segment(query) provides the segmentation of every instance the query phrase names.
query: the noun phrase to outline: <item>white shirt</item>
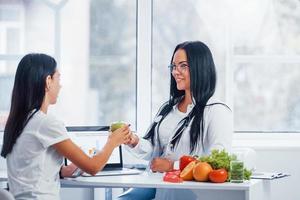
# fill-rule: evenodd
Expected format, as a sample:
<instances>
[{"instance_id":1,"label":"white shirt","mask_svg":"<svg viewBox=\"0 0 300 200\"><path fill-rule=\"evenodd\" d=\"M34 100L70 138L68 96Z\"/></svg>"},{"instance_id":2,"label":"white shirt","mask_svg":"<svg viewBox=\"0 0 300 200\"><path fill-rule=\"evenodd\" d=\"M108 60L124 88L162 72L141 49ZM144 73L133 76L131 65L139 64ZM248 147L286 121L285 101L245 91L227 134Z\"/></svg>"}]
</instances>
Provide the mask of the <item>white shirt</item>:
<instances>
[{"instance_id":1,"label":"white shirt","mask_svg":"<svg viewBox=\"0 0 300 200\"><path fill-rule=\"evenodd\" d=\"M29 121L14 145L11 153L8 154L6 159L7 163L8 181L10 190L17 200L34 200L56 200L60 199L59 194L60 185L59 176L59 171L63 163L63 157L59 154L57 152L52 145L67 139L69 138L64 124L53 117L42 112L38 111Z\"/></svg>"},{"instance_id":2,"label":"white shirt","mask_svg":"<svg viewBox=\"0 0 300 200\"><path fill-rule=\"evenodd\" d=\"M176 132L177 128L179 128L178 125L182 119L188 115L195 105L191 104L187 106L187 110L186 112L182 112L178 109L178 105L173 106L173 108L170 112L165 118L160 125L159 130L159 140L161 145L163 149L162 151L164 152L168 152L168 148L173 137L175 132Z\"/></svg>"},{"instance_id":3,"label":"white shirt","mask_svg":"<svg viewBox=\"0 0 300 200\"><path fill-rule=\"evenodd\" d=\"M232 113L230 109L224 105L220 104L214 104L216 105L206 106L204 110L204 114L203 118L204 122L204 147L200 143L193 154L200 156L210 154L212 149L225 149L230 153L232 144L233 124L233 118ZM179 159L182 155L190 155L190 138L189 134L191 125L191 122L183 133L177 147L173 151L170 147L170 143L180 120L184 118L192 109L193 105L188 106L186 113L181 113L178 109L176 104L173 109L165 118L161 123L159 130L159 137L160 141L164 148L163 149L162 156L167 157L175 161ZM146 140L141 137L139 143L133 148L127 148L130 150L138 157L147 160L151 160L153 154L154 148L149 140ZM217 103L221 103L220 101L210 98L206 105ZM160 116L156 116L156 118L160 118Z\"/></svg>"},{"instance_id":4,"label":"white shirt","mask_svg":"<svg viewBox=\"0 0 300 200\"><path fill-rule=\"evenodd\" d=\"M223 104L214 104L216 105L206 106L204 110L203 121L204 119L204 130L203 134L204 138L203 148L201 144L199 144L193 154L198 156L207 155L214 149L218 149L220 150L224 149L230 153L232 145L233 123L233 118L231 110ZM161 123L158 131L159 133L159 137L155 136L156 140L159 139L163 147L160 154L161 157L166 157L171 160L175 161L175 168L178 168L178 160L183 155L190 155L190 135L189 135L192 119L188 126L184 131L176 148L172 151L170 143L180 120L184 118L192 109L194 105L188 106L186 113L181 113L178 109L176 104L173 109L165 118ZM191 191L166 189L157 189L155 199L168 199L172 200L187 199L192 200L197 198ZM153 156L157 156L157 145L153 147L150 141L140 138L140 140L136 147L131 150L137 157L148 160L153 159ZM207 105L215 103L222 103L211 98L207 103ZM158 119L160 116L156 116Z\"/></svg>"}]
</instances>

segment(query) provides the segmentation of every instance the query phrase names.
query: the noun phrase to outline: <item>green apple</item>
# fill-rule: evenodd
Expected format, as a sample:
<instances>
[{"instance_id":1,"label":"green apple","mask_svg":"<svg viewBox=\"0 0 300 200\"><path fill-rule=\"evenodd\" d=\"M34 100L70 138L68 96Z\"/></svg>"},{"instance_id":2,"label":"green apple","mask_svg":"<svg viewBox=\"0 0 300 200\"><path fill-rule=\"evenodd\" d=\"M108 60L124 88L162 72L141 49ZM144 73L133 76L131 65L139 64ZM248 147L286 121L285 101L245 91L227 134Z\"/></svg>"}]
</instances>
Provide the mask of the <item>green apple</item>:
<instances>
[{"instance_id":1,"label":"green apple","mask_svg":"<svg viewBox=\"0 0 300 200\"><path fill-rule=\"evenodd\" d=\"M121 121L117 121L119 122L113 122L110 127L110 131L114 132L116 130L126 125L126 123Z\"/></svg>"}]
</instances>

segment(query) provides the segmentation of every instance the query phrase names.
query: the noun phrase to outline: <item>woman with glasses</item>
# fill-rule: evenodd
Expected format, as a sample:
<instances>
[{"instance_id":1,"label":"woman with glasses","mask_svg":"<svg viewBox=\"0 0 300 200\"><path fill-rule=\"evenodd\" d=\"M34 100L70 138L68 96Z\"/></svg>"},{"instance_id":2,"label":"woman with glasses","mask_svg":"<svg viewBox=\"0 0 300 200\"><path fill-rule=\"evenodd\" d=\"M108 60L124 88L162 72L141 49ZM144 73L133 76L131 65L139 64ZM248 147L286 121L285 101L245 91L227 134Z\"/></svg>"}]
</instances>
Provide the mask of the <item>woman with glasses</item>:
<instances>
[{"instance_id":1,"label":"woman with glasses","mask_svg":"<svg viewBox=\"0 0 300 200\"><path fill-rule=\"evenodd\" d=\"M208 47L203 43L199 41L185 42L177 45L172 56L171 63L169 67L171 76L170 91L170 96L168 101L161 106L153 122L150 126L145 136L141 138L133 134L128 145L130 150L136 155L141 158L150 160L150 169L154 172L166 172L175 169L179 169L176 166L180 157L184 155L196 155L200 156L210 154L212 149L225 149L227 152L231 150L233 126L232 112L228 106L213 97L216 85L216 71L212 55ZM161 189L142 189L134 188L118 197L121 199L173 199L197 199L196 195L189 190Z\"/></svg>"}]
</instances>

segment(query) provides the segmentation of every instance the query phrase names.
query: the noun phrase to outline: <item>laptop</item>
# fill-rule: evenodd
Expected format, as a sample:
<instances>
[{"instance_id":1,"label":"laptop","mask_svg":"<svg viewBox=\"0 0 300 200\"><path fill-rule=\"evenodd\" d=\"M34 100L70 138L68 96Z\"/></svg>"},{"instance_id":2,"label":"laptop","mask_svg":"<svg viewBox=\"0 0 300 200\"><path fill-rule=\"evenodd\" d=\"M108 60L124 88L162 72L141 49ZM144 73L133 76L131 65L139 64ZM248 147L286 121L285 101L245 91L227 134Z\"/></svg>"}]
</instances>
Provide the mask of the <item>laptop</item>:
<instances>
[{"instance_id":1,"label":"laptop","mask_svg":"<svg viewBox=\"0 0 300 200\"><path fill-rule=\"evenodd\" d=\"M79 146L85 153L91 157L101 150L106 143L107 139L109 135L109 126L72 126L66 127L68 132L69 137L71 138L73 142ZM142 171L135 169L123 168L122 146L120 145L119 147L115 148L110 157L107 163L103 169L96 174L96 176L102 176L129 175L140 174ZM92 176L87 173L82 173L81 169L76 169L72 176L76 177L80 175L83 176ZM69 165L71 162L67 159L65 159L65 165Z\"/></svg>"}]
</instances>

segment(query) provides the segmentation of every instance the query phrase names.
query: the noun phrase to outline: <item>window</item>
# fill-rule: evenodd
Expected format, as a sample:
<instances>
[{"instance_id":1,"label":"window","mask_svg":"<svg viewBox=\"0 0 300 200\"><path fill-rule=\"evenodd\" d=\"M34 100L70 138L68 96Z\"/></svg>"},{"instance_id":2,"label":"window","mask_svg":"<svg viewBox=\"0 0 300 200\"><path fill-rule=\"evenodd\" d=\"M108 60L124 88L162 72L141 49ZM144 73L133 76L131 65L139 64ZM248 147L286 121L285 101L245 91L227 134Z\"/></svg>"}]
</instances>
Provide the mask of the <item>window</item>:
<instances>
[{"instance_id":1,"label":"window","mask_svg":"<svg viewBox=\"0 0 300 200\"><path fill-rule=\"evenodd\" d=\"M153 96L152 101L152 114L155 114L161 104L169 98L169 90L170 74L167 66L170 64L173 51L176 45L187 40L200 40L207 44L213 53L214 59L218 72L218 85L216 93L222 101L225 99L225 81L224 77L225 73L226 53L224 47L225 47L224 34L226 27L220 20L223 17L220 15L216 16L215 12L211 12L215 4L208 2L202 4L202 1L193 1L189 0L184 2L179 0L162 2L155 0L153 3L153 63L152 92ZM184 12L179 11L184 7ZM167 14L168 17L163 17Z\"/></svg>"},{"instance_id":2,"label":"window","mask_svg":"<svg viewBox=\"0 0 300 200\"><path fill-rule=\"evenodd\" d=\"M25 54L31 52L42 52L52 55L57 59L62 75L62 89L57 105L50 110L63 119L67 125L83 125L108 124L112 121L121 120L130 122L135 129L137 121L141 125L141 135L150 122L150 115L154 116L160 105L168 99L170 74L167 68L174 48L178 43L188 40L201 40L209 46L213 54L218 74L216 96L230 105L234 113L235 131L280 132L300 132L300 96L299 89L300 46L299 31L300 8L298 0L247 0L242 2L224 1L201 1L189 0L185 1L175 0L144 2L117 0L66 1L46 0L39 1L7 0L0 3L0 128L3 129L8 112L14 73L19 59Z\"/></svg>"},{"instance_id":3,"label":"window","mask_svg":"<svg viewBox=\"0 0 300 200\"><path fill-rule=\"evenodd\" d=\"M234 88L234 107L235 129L239 131L262 131L271 132L275 131L290 132L300 131L300 83L299 79L300 73L300 40L299 35L300 27L296 24L300 23L299 1L290 0L286 1L274 0L266 0L262 1L250 1L244 4L240 4L238 12L233 12L233 18L232 29L237 31L232 31L231 35L232 39L232 59Z\"/></svg>"},{"instance_id":4,"label":"window","mask_svg":"<svg viewBox=\"0 0 300 200\"><path fill-rule=\"evenodd\" d=\"M4 128L10 105L10 96L17 64L24 54L35 52L45 53L55 57L62 75L61 80L63 86L56 106L50 107L50 111L63 120L66 125L107 125L113 121L122 120L130 122L134 130L136 123L136 5L136 1L111 0L103 1L96 0L88 1L63 1L47 0L37 1L33 0L27 1L18 0L10 1L0 2L0 102L0 130Z\"/></svg>"},{"instance_id":5,"label":"window","mask_svg":"<svg viewBox=\"0 0 300 200\"><path fill-rule=\"evenodd\" d=\"M10 98L9 94L11 93L13 85L13 81L14 75L16 68L18 56L15 55L20 53L22 49L22 35L24 30L23 27L23 20L24 16L23 7L19 4L5 4L1 3L0 6L0 92L0 126L0 130L3 130L7 117L9 109L10 103Z\"/></svg>"},{"instance_id":6,"label":"window","mask_svg":"<svg viewBox=\"0 0 300 200\"><path fill-rule=\"evenodd\" d=\"M89 82L92 90L96 92L96 97L93 105L97 106L96 118L98 123L103 124L109 124L113 121L122 120L132 123L131 124L135 130L136 112L136 1L131 1L115 0L113 1L109 0L105 1L91 0L90 11L90 53L89 57L90 63L90 78Z\"/></svg>"},{"instance_id":7,"label":"window","mask_svg":"<svg viewBox=\"0 0 300 200\"><path fill-rule=\"evenodd\" d=\"M162 2L153 0L153 53L152 100L152 115L156 113L160 104L168 99L170 75L166 66L169 64L173 50L177 44L187 40L201 40L209 46L213 54L218 74L218 78L216 95L219 99L224 100L233 108L235 131L292 132L300 131L300 83L299 79L300 55L300 45L299 30L300 16L299 1L293 0L284 1L278 0L249 0L241 2L223 1L197 1L191 0L183 2L179 0Z\"/></svg>"}]
</instances>

